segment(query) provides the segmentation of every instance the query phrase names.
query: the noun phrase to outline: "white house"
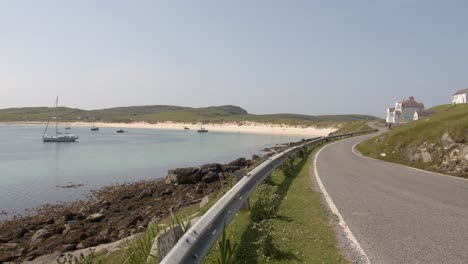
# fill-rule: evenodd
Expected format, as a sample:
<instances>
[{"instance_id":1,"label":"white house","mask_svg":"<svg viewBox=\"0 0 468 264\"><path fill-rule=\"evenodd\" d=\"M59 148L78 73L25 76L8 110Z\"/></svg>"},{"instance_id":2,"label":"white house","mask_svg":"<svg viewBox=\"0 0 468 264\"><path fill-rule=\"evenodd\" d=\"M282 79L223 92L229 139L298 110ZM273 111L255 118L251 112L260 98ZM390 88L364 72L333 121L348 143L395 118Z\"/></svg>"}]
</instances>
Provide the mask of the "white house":
<instances>
[{"instance_id":1,"label":"white house","mask_svg":"<svg viewBox=\"0 0 468 264\"><path fill-rule=\"evenodd\" d=\"M434 111L430 110L419 110L414 113L413 118L414 121L417 120L422 117L429 116L435 113Z\"/></svg>"},{"instance_id":2,"label":"white house","mask_svg":"<svg viewBox=\"0 0 468 264\"><path fill-rule=\"evenodd\" d=\"M398 125L402 123L405 123L413 121L415 112L417 111L424 110L424 104L419 102L415 101L415 99L412 95L408 100L403 100L395 103L395 107L387 108L387 116L386 121L389 126Z\"/></svg>"},{"instance_id":3,"label":"white house","mask_svg":"<svg viewBox=\"0 0 468 264\"><path fill-rule=\"evenodd\" d=\"M394 124L395 122L395 109L394 107L392 108L387 108L387 114L386 123L389 124Z\"/></svg>"},{"instance_id":4,"label":"white house","mask_svg":"<svg viewBox=\"0 0 468 264\"><path fill-rule=\"evenodd\" d=\"M467 100L468 89L462 89L453 94L452 99L452 104L457 104L468 103Z\"/></svg>"}]
</instances>

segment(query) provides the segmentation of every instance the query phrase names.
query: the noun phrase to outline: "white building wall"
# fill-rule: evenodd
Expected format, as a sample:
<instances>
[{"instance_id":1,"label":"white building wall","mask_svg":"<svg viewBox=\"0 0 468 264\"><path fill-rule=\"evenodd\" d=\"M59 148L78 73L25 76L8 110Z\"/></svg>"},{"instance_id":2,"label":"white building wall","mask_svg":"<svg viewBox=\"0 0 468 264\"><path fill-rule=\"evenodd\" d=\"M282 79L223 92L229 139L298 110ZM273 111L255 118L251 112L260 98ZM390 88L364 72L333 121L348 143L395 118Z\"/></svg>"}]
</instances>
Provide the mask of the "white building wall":
<instances>
[{"instance_id":1,"label":"white building wall","mask_svg":"<svg viewBox=\"0 0 468 264\"><path fill-rule=\"evenodd\" d=\"M394 112L390 111L390 110L391 109L387 108L387 113L386 122L389 123L394 123L394 116L393 118Z\"/></svg>"},{"instance_id":2,"label":"white building wall","mask_svg":"<svg viewBox=\"0 0 468 264\"><path fill-rule=\"evenodd\" d=\"M467 103L467 93L463 93L465 94L461 94L452 96L452 103L454 104L458 104Z\"/></svg>"}]
</instances>

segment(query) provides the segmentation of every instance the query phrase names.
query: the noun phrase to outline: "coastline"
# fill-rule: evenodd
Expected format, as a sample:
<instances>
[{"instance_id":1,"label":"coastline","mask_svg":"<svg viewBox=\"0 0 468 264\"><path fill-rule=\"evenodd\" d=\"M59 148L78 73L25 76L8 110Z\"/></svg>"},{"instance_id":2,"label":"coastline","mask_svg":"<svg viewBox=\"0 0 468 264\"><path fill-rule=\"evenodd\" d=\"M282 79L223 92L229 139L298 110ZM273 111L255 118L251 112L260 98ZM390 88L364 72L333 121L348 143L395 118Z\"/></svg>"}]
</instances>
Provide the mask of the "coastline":
<instances>
[{"instance_id":1,"label":"coastline","mask_svg":"<svg viewBox=\"0 0 468 264\"><path fill-rule=\"evenodd\" d=\"M293 126L280 124L249 122L243 122L242 125L235 123L211 124L204 124L203 127L209 131L218 132L243 133L252 134L275 135L302 136L326 136L338 129L334 127L326 127L322 128L316 127L309 127ZM145 122L123 123L91 122L58 122L62 125L85 127L95 126L110 128L125 128L170 130L182 130L186 127L190 128L190 130L195 131L200 128L200 124L169 122L161 122L153 124ZM13 124L32 125L39 124L43 124L46 122L21 122L16 121L12 122L0 122L0 124L10 125Z\"/></svg>"},{"instance_id":2,"label":"coastline","mask_svg":"<svg viewBox=\"0 0 468 264\"><path fill-rule=\"evenodd\" d=\"M76 252L111 243L118 243L144 231L151 222L158 222L169 217L180 209L190 205L201 204L204 198L221 190L228 187L234 174L241 170L249 171L267 158L284 149L302 143L300 141L270 148L264 158L253 154L252 159L240 158L225 164L213 163L204 164L197 167L187 167L170 170L165 178L160 178L106 186L90 192L87 199L61 204L45 204L33 210L31 215L15 216L8 220L0 221L0 263L6 262L33 261L32 263L55 263L57 258L61 258L67 254ZM38 259L45 256L46 262ZM51 253L53 261L49 262Z\"/></svg>"}]
</instances>

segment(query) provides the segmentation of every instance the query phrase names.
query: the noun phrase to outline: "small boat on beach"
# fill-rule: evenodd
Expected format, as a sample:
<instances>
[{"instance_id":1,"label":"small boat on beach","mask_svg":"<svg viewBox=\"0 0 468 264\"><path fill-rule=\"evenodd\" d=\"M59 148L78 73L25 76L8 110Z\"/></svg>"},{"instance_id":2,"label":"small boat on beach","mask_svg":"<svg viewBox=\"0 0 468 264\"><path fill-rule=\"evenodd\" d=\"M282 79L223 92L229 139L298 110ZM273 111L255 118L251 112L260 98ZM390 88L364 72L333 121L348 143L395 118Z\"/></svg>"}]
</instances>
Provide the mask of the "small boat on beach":
<instances>
[{"instance_id":1,"label":"small boat on beach","mask_svg":"<svg viewBox=\"0 0 468 264\"><path fill-rule=\"evenodd\" d=\"M99 131L99 128L95 126L93 126L93 128L92 126L90 130L93 131Z\"/></svg>"},{"instance_id":2,"label":"small boat on beach","mask_svg":"<svg viewBox=\"0 0 468 264\"><path fill-rule=\"evenodd\" d=\"M119 133L123 133L126 132L122 129L119 129L115 132Z\"/></svg>"},{"instance_id":3,"label":"small boat on beach","mask_svg":"<svg viewBox=\"0 0 468 264\"><path fill-rule=\"evenodd\" d=\"M72 134L60 132L58 130L58 121L59 117L55 116L56 117L51 117L48 121L45 129L43 135L43 142L75 142L78 138L79 137ZM55 120L55 135L51 135L47 134L47 131L50 123L50 119ZM54 112L56 113L56 109L58 106L58 96L56 99L55 108Z\"/></svg>"}]
</instances>

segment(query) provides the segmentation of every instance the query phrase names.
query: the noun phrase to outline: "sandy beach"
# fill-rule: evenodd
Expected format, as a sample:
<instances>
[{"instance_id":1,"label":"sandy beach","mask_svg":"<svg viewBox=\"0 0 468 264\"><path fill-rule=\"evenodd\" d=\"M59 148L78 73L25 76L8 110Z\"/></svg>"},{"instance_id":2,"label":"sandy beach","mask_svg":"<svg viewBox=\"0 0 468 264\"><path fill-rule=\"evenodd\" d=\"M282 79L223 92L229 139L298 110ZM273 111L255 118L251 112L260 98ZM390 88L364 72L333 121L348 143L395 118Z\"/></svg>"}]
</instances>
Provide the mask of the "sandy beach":
<instances>
[{"instance_id":1,"label":"sandy beach","mask_svg":"<svg viewBox=\"0 0 468 264\"><path fill-rule=\"evenodd\" d=\"M292 126L277 124L246 122L242 125L235 123L213 124L206 124L202 127L210 131L219 132L248 133L253 134L287 135L298 136L325 136L334 131L338 128L330 127L319 128L317 127L306 127ZM187 127L191 130L196 130L200 128L199 124L167 122L163 122L152 124L144 122L126 123L116 123L94 122L65 122L60 125L90 127L95 126L100 127L123 128L131 129L132 128L154 129L175 130L181 130ZM37 124L40 122L12 122L7 124Z\"/></svg>"}]
</instances>

